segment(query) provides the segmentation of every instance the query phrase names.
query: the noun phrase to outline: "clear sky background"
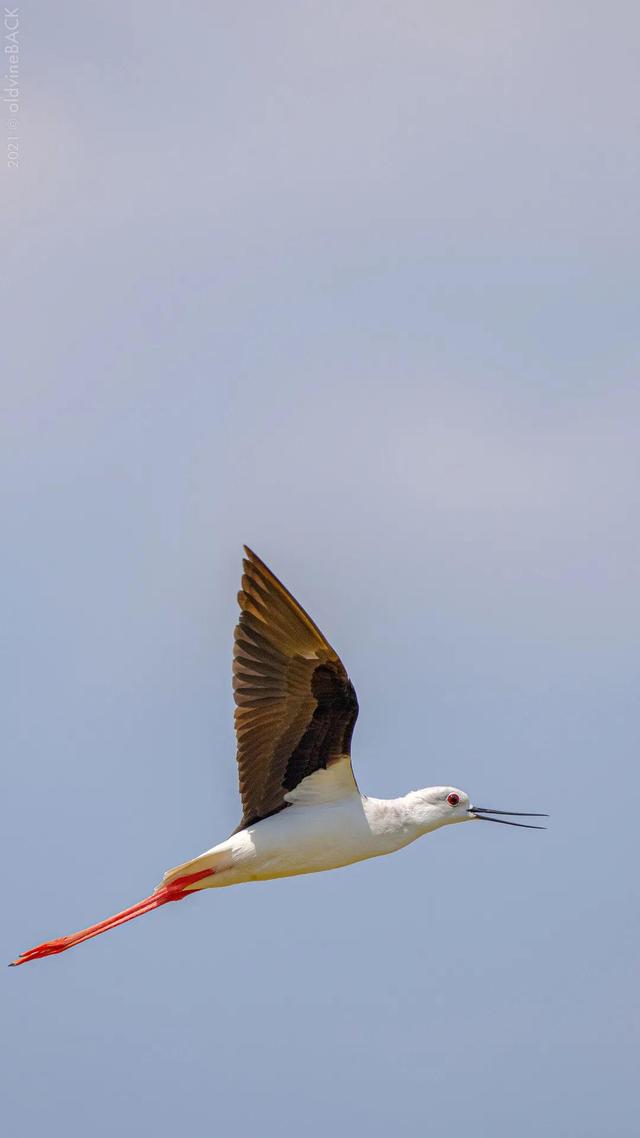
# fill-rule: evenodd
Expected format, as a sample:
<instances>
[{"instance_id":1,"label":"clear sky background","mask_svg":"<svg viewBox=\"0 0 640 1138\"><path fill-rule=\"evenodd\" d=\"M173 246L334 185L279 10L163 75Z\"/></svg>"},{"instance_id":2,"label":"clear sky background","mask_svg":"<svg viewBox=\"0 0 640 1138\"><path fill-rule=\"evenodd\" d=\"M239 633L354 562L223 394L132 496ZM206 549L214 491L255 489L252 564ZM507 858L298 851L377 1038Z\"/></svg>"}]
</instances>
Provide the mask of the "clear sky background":
<instances>
[{"instance_id":1,"label":"clear sky background","mask_svg":"<svg viewBox=\"0 0 640 1138\"><path fill-rule=\"evenodd\" d=\"M167 868L222 840L239 821L229 668L242 541L250 543L300 598L344 658L361 700L353 757L362 790L384 797L432 783L459 784L481 805L553 813L546 834L470 826L443 831L394 856L333 873L211 893L160 911L60 956L2 975L4 1132L18 1138L153 1134L157 1138L426 1134L582 1138L637 1135L638 977L638 736L640 17L637 2L203 2L71 3L22 7L21 169L2 172L3 787L3 959L48 937L71 932L145 896Z\"/></svg>"}]
</instances>

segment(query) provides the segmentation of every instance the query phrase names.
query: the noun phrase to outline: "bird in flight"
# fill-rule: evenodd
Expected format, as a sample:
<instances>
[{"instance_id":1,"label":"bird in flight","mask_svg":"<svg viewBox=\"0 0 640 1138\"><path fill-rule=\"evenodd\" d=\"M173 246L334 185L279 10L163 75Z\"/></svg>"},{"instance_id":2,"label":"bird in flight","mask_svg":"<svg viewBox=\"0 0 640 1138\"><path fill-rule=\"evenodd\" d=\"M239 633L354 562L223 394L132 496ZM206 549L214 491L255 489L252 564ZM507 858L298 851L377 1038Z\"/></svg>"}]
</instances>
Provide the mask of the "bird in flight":
<instances>
[{"instance_id":1,"label":"bird in flight","mask_svg":"<svg viewBox=\"0 0 640 1138\"><path fill-rule=\"evenodd\" d=\"M480 820L538 829L543 827L509 820L505 817L543 817L547 815L492 810L472 805L466 792L451 786L428 787L391 800L368 797L360 793L351 765L351 740L358 713L357 695L341 660L307 613L255 553L245 546L244 570L238 600L241 612L235 632L233 678L240 797L243 811L241 822L229 838L199 856L168 871L154 892L139 903L79 932L43 943L17 956L13 966L59 953L169 902L181 900L199 890L324 871L393 852L446 825Z\"/></svg>"}]
</instances>

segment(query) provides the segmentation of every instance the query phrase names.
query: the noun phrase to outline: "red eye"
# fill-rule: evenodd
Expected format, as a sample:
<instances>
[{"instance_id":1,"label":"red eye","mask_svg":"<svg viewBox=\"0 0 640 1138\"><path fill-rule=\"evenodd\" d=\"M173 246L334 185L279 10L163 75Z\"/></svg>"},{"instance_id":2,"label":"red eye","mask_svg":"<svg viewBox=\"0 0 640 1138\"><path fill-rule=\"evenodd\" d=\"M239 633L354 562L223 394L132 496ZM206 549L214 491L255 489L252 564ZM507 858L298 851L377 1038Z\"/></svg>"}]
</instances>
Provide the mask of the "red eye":
<instances>
[{"instance_id":1,"label":"red eye","mask_svg":"<svg viewBox=\"0 0 640 1138\"><path fill-rule=\"evenodd\" d=\"M460 800L459 794L454 793L448 794L447 800L450 806L454 807L458 805Z\"/></svg>"}]
</instances>

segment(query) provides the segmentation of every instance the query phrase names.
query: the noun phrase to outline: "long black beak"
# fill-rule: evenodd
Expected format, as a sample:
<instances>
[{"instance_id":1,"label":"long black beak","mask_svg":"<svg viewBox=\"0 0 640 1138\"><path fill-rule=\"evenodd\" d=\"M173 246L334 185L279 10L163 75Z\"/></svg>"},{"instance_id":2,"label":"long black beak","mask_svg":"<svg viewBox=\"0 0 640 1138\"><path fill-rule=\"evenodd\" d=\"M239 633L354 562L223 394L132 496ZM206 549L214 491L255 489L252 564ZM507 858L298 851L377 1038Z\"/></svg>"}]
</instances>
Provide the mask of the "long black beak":
<instances>
[{"instance_id":1,"label":"long black beak","mask_svg":"<svg viewBox=\"0 0 640 1138\"><path fill-rule=\"evenodd\" d=\"M548 817L548 814L514 812L497 810L472 806L468 811L471 815L479 820L483 820L514 826L521 828L546 829L546 827L538 825L507 821L502 818L487 817L488 814L507 815L514 817Z\"/></svg>"}]
</instances>

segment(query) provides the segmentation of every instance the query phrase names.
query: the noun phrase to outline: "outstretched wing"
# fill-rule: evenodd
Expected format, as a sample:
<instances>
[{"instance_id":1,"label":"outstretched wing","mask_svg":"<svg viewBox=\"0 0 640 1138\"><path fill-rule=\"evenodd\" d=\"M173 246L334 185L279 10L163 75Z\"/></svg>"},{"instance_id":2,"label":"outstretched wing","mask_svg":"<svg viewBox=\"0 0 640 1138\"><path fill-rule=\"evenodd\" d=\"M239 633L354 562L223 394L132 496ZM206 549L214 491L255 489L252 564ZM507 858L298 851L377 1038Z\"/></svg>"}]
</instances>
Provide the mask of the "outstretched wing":
<instances>
[{"instance_id":1,"label":"outstretched wing","mask_svg":"<svg viewBox=\"0 0 640 1138\"><path fill-rule=\"evenodd\" d=\"M343 759L350 765L351 738L358 712L357 696L340 659L302 607L255 554L245 546L244 572L238 597L241 613L235 632L233 679L240 793L244 812L239 830L287 807L286 796L310 775Z\"/></svg>"}]
</instances>

